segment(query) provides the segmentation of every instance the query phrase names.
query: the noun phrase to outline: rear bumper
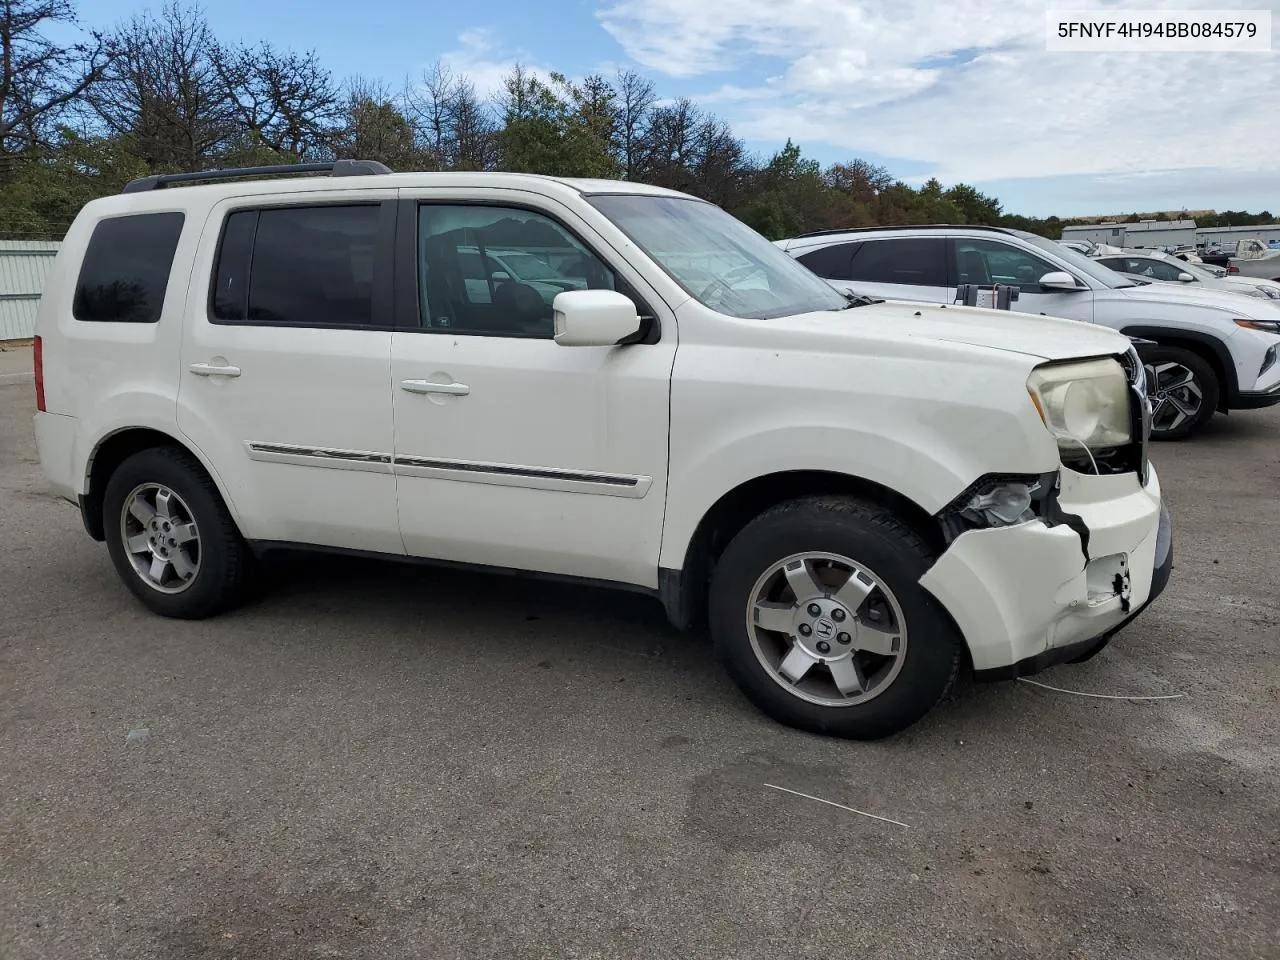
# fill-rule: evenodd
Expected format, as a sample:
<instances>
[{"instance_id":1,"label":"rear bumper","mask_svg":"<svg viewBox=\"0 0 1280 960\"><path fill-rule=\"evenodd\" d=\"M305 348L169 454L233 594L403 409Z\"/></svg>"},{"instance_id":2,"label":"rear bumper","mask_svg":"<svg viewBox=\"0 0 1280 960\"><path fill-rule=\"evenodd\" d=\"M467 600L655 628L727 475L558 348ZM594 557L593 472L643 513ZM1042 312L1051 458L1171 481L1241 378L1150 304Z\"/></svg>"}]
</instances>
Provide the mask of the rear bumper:
<instances>
[{"instance_id":1,"label":"rear bumper","mask_svg":"<svg viewBox=\"0 0 1280 960\"><path fill-rule=\"evenodd\" d=\"M1080 523L1050 525L1038 520L1011 527L961 533L920 582L947 609L967 642L976 675L983 679L1016 676L1089 653L1103 638L1117 631L1166 587L1172 561L1170 521L1161 501L1158 476L1153 468L1144 488L1135 475L1085 476L1063 468L1059 502L1062 510Z\"/></svg>"},{"instance_id":2,"label":"rear bumper","mask_svg":"<svg viewBox=\"0 0 1280 960\"><path fill-rule=\"evenodd\" d=\"M32 419L38 457L46 480L59 496L75 503L78 484L73 467L74 449L79 421L74 417L37 411Z\"/></svg>"}]
</instances>

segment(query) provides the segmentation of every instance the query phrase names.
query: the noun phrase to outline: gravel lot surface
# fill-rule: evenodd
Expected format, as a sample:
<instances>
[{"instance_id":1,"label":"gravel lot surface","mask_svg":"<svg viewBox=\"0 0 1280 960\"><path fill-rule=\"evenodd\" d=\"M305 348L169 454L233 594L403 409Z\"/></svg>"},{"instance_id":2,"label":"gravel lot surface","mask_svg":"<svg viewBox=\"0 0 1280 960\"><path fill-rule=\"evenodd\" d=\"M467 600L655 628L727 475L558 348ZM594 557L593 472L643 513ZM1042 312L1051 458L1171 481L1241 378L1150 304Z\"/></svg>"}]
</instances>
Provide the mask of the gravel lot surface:
<instances>
[{"instance_id":1,"label":"gravel lot surface","mask_svg":"<svg viewBox=\"0 0 1280 960\"><path fill-rule=\"evenodd\" d=\"M705 640L670 631L656 602L630 595L368 561L302 558L272 564L266 596L232 615L197 624L149 616L118 581L103 546L85 537L75 508L50 496L38 469L31 432L31 384L0 387L0 958L242 958L664 958L901 957L1280 958L1280 410L1217 417L1201 438L1154 451L1174 519L1176 568L1169 591L1096 659L1035 678L1079 691L1185 697L1138 703L1072 697L1020 683L969 685L905 735L872 745L822 739L778 727L751 708L712 662ZM902 822L902 827L767 787L768 783Z\"/></svg>"}]
</instances>

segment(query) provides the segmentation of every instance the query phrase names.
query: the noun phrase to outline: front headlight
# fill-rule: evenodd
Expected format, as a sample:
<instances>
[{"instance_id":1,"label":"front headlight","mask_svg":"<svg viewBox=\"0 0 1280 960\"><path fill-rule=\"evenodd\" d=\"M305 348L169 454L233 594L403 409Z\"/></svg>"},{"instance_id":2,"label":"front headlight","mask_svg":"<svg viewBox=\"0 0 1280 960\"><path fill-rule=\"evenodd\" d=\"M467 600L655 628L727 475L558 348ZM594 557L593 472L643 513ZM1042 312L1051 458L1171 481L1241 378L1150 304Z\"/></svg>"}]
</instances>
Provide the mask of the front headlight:
<instances>
[{"instance_id":1,"label":"front headlight","mask_svg":"<svg viewBox=\"0 0 1280 960\"><path fill-rule=\"evenodd\" d=\"M1084 446L1091 451L1128 444L1133 437L1129 401L1129 386L1119 361L1107 358L1045 365L1033 371L1027 385L1032 400L1043 422L1063 450Z\"/></svg>"},{"instance_id":2,"label":"front headlight","mask_svg":"<svg viewBox=\"0 0 1280 960\"><path fill-rule=\"evenodd\" d=\"M1262 295L1270 299L1280 299L1280 289L1268 286L1257 285L1255 289L1261 292Z\"/></svg>"},{"instance_id":3,"label":"front headlight","mask_svg":"<svg viewBox=\"0 0 1280 960\"><path fill-rule=\"evenodd\" d=\"M1248 329L1252 329L1270 333L1280 333L1280 321L1274 320L1235 319L1234 323L1239 326Z\"/></svg>"}]
</instances>

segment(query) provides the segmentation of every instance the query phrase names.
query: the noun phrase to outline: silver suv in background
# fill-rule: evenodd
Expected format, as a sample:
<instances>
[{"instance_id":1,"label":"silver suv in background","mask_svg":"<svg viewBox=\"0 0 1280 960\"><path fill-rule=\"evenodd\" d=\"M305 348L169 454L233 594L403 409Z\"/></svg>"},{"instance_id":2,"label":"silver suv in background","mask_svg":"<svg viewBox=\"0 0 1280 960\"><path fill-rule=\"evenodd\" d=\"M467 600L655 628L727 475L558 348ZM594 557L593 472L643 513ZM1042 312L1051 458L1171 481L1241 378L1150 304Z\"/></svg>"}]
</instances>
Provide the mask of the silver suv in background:
<instances>
[{"instance_id":1,"label":"silver suv in background","mask_svg":"<svg viewBox=\"0 0 1280 960\"><path fill-rule=\"evenodd\" d=\"M1138 283L1057 242L1023 231L1000 227L931 225L826 231L778 241L777 245L839 290L886 299L951 305L959 283L1018 285L1021 294L1013 307L1021 313L1065 318L1107 326L1147 342L1140 347L1153 407L1152 437L1158 439L1182 439L1199 429L1217 412L1264 407L1280 403L1280 304L1196 285ZM958 310L957 322L970 315Z\"/></svg>"}]
</instances>

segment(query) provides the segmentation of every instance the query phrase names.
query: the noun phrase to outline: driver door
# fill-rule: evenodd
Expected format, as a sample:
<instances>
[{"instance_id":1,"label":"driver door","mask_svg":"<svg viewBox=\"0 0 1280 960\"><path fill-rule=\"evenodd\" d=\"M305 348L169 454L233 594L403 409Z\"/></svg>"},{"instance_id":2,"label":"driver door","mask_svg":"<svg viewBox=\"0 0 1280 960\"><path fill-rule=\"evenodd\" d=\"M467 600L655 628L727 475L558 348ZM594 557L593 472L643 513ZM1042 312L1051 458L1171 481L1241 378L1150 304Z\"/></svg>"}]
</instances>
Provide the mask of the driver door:
<instances>
[{"instance_id":1,"label":"driver door","mask_svg":"<svg viewBox=\"0 0 1280 960\"><path fill-rule=\"evenodd\" d=\"M1083 286L1074 292L1041 289L1039 278L1050 272L1063 272L1063 268L1009 243L983 238L956 237L949 241L952 261L952 275L956 283L1016 285L1020 288L1019 299L1010 306L1013 311L1093 322L1093 299L1091 287ZM954 300L955 285L951 289Z\"/></svg>"}]
</instances>

